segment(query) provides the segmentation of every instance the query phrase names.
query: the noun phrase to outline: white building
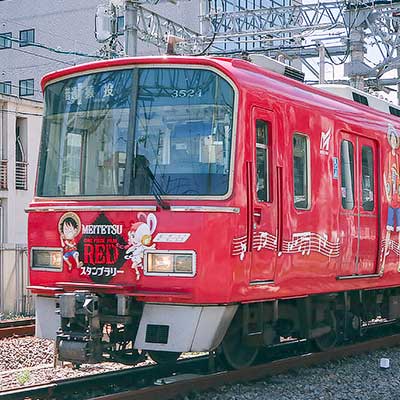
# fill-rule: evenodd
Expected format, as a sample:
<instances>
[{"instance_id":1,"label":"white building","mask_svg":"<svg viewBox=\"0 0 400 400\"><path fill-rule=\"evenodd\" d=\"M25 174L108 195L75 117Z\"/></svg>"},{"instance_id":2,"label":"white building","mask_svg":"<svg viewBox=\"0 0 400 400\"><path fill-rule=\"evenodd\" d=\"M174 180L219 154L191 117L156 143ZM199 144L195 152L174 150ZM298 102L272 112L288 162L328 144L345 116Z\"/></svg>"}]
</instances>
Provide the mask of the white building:
<instances>
[{"instance_id":1,"label":"white building","mask_svg":"<svg viewBox=\"0 0 400 400\"><path fill-rule=\"evenodd\" d=\"M25 290L28 270L27 265L26 249L27 237L27 218L24 211L33 197L33 194L41 128L43 105L38 101L18 98L17 96L5 95L0 95L0 231L0 313L7 312L28 312L30 307L26 305Z\"/></svg>"}]
</instances>

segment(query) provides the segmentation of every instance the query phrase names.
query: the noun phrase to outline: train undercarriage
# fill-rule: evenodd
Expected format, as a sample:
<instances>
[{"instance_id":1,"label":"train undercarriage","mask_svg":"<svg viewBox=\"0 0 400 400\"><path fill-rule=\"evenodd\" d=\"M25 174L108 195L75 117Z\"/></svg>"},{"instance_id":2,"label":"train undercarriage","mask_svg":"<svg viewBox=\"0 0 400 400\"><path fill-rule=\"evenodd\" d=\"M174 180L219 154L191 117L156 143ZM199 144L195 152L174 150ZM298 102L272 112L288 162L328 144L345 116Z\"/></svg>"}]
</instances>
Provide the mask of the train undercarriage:
<instances>
[{"instance_id":1,"label":"train undercarriage","mask_svg":"<svg viewBox=\"0 0 400 400\"><path fill-rule=\"evenodd\" d=\"M272 348L281 344L306 340L322 351L359 338L369 328L391 323L396 323L400 317L400 288L373 290L359 290L289 299L249 303L238 306L228 316L229 321L215 347L203 350L214 350L219 360L231 368L238 369L252 364L261 350ZM129 296L93 294L87 291L77 291L61 295L60 300L61 327L57 335L57 355L59 360L69 361L75 364L103 362L107 360L130 364L135 364L145 359L146 352L156 363L167 364L175 363L182 351L158 350L139 350L136 345L137 334L143 314L144 304ZM153 335L148 341L156 343L167 343L162 326L152 325L153 331L147 329L146 335Z\"/></svg>"},{"instance_id":2,"label":"train undercarriage","mask_svg":"<svg viewBox=\"0 0 400 400\"><path fill-rule=\"evenodd\" d=\"M84 291L77 291L60 296L60 305L61 327L57 334L57 358L61 361L70 361L77 365L84 363L96 363L106 361L113 361L128 364L135 364L147 358L145 352L135 349L134 344L143 308L143 303L137 302L131 297L115 295L99 295ZM175 362L181 353L175 352L169 352L147 351L153 360L159 363L166 363Z\"/></svg>"}]
</instances>

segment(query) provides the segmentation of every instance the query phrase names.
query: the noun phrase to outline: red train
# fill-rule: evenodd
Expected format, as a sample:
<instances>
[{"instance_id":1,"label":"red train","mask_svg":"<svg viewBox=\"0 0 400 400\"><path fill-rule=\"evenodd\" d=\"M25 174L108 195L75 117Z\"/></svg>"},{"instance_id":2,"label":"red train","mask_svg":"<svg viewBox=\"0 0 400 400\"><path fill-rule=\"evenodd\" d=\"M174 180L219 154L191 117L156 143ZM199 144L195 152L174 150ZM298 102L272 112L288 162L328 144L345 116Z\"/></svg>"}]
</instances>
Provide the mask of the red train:
<instances>
[{"instance_id":1,"label":"red train","mask_svg":"<svg viewBox=\"0 0 400 400\"><path fill-rule=\"evenodd\" d=\"M396 321L400 316L400 178L399 167L400 123L399 118L309 86L240 59L196 57L150 57L100 61L57 71L44 77L45 112L35 198L28 209L31 291L37 295L37 335L57 335L58 358L78 363L99 361L105 357L134 363L143 349L159 362L173 362L181 352L214 350L234 369L252 363L260 348L278 343L284 338L312 338L320 348L330 347L343 340L359 336L371 321Z\"/></svg>"}]
</instances>

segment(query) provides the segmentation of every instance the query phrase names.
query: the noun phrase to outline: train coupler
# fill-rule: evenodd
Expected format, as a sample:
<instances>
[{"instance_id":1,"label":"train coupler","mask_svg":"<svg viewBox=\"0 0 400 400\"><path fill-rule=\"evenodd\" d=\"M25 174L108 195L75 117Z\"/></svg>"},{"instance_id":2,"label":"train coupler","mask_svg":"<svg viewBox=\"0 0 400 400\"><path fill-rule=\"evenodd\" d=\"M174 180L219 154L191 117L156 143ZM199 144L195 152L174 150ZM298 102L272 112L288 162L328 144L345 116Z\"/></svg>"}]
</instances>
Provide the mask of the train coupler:
<instances>
[{"instance_id":1,"label":"train coupler","mask_svg":"<svg viewBox=\"0 0 400 400\"><path fill-rule=\"evenodd\" d=\"M59 361L68 361L76 363L94 363L102 361L102 331L99 312L99 300L98 296L87 291L76 291L72 293L67 293L60 295L60 307L61 327L57 333L56 349Z\"/></svg>"}]
</instances>

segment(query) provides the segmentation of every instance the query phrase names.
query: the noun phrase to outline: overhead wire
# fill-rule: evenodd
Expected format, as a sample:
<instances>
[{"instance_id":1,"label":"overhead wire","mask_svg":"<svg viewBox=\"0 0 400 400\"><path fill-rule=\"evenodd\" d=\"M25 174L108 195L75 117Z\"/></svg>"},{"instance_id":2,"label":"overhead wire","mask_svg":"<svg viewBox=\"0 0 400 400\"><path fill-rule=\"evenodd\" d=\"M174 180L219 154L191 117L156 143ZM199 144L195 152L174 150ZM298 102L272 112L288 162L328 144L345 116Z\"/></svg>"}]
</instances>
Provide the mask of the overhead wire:
<instances>
[{"instance_id":1,"label":"overhead wire","mask_svg":"<svg viewBox=\"0 0 400 400\"><path fill-rule=\"evenodd\" d=\"M16 43L22 43L25 45L44 49L58 54L73 55L85 57L90 58L94 58L98 59L102 58L101 56L74 51L69 51L58 49L36 42L29 42L12 37L2 34L0 34L0 38L4 40L9 40Z\"/></svg>"},{"instance_id":2,"label":"overhead wire","mask_svg":"<svg viewBox=\"0 0 400 400\"><path fill-rule=\"evenodd\" d=\"M54 61L68 65L70 65L72 66L76 64L71 62L61 60L51 57L47 56L32 52L26 51L28 50L23 50L19 48L11 47L10 50L12 50L24 53L52 61Z\"/></svg>"}]
</instances>

